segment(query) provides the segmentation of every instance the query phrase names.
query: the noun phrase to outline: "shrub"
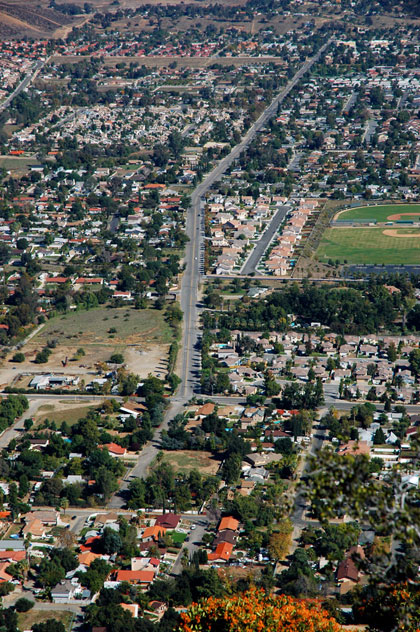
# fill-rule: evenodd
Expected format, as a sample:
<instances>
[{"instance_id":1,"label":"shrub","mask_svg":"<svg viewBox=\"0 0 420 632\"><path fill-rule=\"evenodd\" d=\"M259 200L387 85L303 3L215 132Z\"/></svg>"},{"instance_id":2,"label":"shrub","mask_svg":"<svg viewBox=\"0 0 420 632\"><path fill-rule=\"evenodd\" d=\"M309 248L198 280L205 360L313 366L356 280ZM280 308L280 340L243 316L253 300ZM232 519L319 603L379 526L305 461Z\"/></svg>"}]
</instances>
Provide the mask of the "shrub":
<instances>
[{"instance_id":1,"label":"shrub","mask_svg":"<svg viewBox=\"0 0 420 632\"><path fill-rule=\"evenodd\" d=\"M317 605L309 604L302 600L295 599L284 595L276 596L267 595L264 591L251 589L244 593L222 598L210 598L202 600L199 604L192 604L186 613L181 613L181 624L179 628L181 632L215 632L221 630L228 632L277 632L281 630L285 632L297 632L303 630L311 630L311 632L339 632L341 628L336 621Z\"/></svg>"},{"instance_id":2,"label":"shrub","mask_svg":"<svg viewBox=\"0 0 420 632\"><path fill-rule=\"evenodd\" d=\"M47 347L42 350L43 351L38 352L36 356L35 361L36 364L47 363L50 355L51 355L51 350Z\"/></svg>"},{"instance_id":3,"label":"shrub","mask_svg":"<svg viewBox=\"0 0 420 632\"><path fill-rule=\"evenodd\" d=\"M34 602L24 597L22 597L17 600L15 604L15 608L17 612L26 612L30 610L34 605Z\"/></svg>"},{"instance_id":4,"label":"shrub","mask_svg":"<svg viewBox=\"0 0 420 632\"><path fill-rule=\"evenodd\" d=\"M24 353L20 352L16 352L18 353L15 353L12 359L13 362L17 362L20 363L25 361L25 357Z\"/></svg>"},{"instance_id":5,"label":"shrub","mask_svg":"<svg viewBox=\"0 0 420 632\"><path fill-rule=\"evenodd\" d=\"M124 356L120 353L115 353L113 354L112 354L109 360L110 363L117 364L123 364L124 362Z\"/></svg>"}]
</instances>

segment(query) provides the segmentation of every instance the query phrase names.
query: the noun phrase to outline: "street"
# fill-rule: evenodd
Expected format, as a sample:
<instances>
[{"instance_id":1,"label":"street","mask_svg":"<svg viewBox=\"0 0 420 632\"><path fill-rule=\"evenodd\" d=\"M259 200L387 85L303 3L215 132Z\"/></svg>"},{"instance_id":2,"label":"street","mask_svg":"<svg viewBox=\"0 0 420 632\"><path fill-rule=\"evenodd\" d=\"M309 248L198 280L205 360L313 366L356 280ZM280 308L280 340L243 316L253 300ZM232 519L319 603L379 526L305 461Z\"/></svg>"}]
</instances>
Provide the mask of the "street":
<instances>
[{"instance_id":1,"label":"street","mask_svg":"<svg viewBox=\"0 0 420 632\"><path fill-rule=\"evenodd\" d=\"M233 163L236 158L248 147L256 135L277 112L279 105L300 79L320 57L323 51L328 47L332 40L328 40L312 59L307 60L285 87L279 93L251 127L243 138L227 156L223 158L195 189L191 196L191 205L187 212L186 231L189 241L186 246L184 262L186 268L182 278L180 296L180 302L183 313L183 329L181 345L180 372L181 381L178 391L166 413L163 424L156 431L152 440L142 450L135 465L126 475L120 489L111 499L108 507L114 509L125 506L128 485L131 479L144 476L159 451L161 431L167 428L168 422L178 413L182 411L185 404L196 394L200 392L201 359L200 346L200 280L204 273L203 262L204 240L204 216L203 199L208 191Z\"/></svg>"},{"instance_id":2,"label":"street","mask_svg":"<svg viewBox=\"0 0 420 632\"><path fill-rule=\"evenodd\" d=\"M7 108L15 97L21 92L26 89L36 76L41 68L43 67L46 62L38 60L33 66L25 77L19 85L15 89L0 105L0 111Z\"/></svg>"},{"instance_id":3,"label":"street","mask_svg":"<svg viewBox=\"0 0 420 632\"><path fill-rule=\"evenodd\" d=\"M241 270L241 274L248 275L255 272L260 261L271 242L277 233L282 222L291 208L290 206L282 206L275 214L273 218L252 251L250 255L244 264Z\"/></svg>"},{"instance_id":4,"label":"street","mask_svg":"<svg viewBox=\"0 0 420 632\"><path fill-rule=\"evenodd\" d=\"M182 359L180 376L181 380L179 391L184 399L188 400L195 392L199 392L200 361L199 338L199 310L198 305L200 280L204 270L202 264L202 252L204 248L203 221L203 199L209 190L219 179L254 139L257 134L278 111L278 107L303 76L317 61L332 41L331 39L325 43L314 57L306 61L284 88L277 95L247 132L243 138L226 157L224 157L196 188L191 195L191 206L187 212L186 227L186 233L190 240L186 247L185 260L186 270L183 276L181 288L180 302L184 315L184 324L182 346Z\"/></svg>"}]
</instances>

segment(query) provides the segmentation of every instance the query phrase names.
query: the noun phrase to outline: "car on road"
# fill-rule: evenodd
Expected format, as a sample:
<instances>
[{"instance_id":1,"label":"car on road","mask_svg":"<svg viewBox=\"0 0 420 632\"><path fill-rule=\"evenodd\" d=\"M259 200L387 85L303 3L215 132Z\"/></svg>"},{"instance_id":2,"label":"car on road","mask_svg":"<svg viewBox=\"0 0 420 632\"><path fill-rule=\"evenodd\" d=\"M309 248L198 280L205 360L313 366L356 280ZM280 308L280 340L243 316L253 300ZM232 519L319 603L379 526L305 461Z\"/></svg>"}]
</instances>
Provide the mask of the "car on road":
<instances>
[{"instance_id":1,"label":"car on road","mask_svg":"<svg viewBox=\"0 0 420 632\"><path fill-rule=\"evenodd\" d=\"M194 524L192 525L191 526L191 530L195 530L196 529L196 525Z\"/></svg>"}]
</instances>

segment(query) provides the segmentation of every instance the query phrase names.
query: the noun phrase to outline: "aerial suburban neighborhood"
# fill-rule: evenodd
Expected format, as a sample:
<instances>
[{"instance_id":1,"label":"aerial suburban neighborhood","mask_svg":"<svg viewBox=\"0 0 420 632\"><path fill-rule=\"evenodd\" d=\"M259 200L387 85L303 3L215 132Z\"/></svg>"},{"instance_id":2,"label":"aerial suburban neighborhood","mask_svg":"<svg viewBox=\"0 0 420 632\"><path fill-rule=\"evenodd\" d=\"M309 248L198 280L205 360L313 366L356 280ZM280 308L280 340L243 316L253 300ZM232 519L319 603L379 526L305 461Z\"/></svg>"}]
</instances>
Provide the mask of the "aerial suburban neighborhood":
<instances>
[{"instance_id":1,"label":"aerial suburban neighborhood","mask_svg":"<svg viewBox=\"0 0 420 632\"><path fill-rule=\"evenodd\" d=\"M420 10L417 0L254 0L149 2L145 0L3 0L0 11L0 630L11 632L418 632L420 624Z\"/></svg>"}]
</instances>

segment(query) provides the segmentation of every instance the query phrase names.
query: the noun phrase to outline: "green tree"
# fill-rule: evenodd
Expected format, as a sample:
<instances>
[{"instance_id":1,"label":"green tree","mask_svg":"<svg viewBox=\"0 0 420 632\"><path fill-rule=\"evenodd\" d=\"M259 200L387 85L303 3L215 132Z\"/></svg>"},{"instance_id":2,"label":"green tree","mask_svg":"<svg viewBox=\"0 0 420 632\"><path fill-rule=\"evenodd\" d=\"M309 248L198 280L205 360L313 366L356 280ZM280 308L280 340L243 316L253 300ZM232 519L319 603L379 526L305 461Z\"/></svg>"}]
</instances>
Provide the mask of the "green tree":
<instances>
[{"instance_id":1,"label":"green tree","mask_svg":"<svg viewBox=\"0 0 420 632\"><path fill-rule=\"evenodd\" d=\"M413 374L418 378L420 374L420 349L414 349L410 352L409 356L410 368Z\"/></svg>"},{"instance_id":2,"label":"green tree","mask_svg":"<svg viewBox=\"0 0 420 632\"><path fill-rule=\"evenodd\" d=\"M104 499L108 500L113 493L118 489L118 482L116 477L114 473L107 468L108 467L103 466L98 469L95 480L95 486L97 493L103 495Z\"/></svg>"},{"instance_id":3,"label":"green tree","mask_svg":"<svg viewBox=\"0 0 420 632\"><path fill-rule=\"evenodd\" d=\"M26 612L30 610L35 604L35 602L24 597L20 597L15 603L15 608L17 612Z\"/></svg>"},{"instance_id":4,"label":"green tree","mask_svg":"<svg viewBox=\"0 0 420 632\"><path fill-rule=\"evenodd\" d=\"M375 433L373 437L373 444L376 445L381 445L385 443L386 439L384 432L382 428L378 428L375 432Z\"/></svg>"},{"instance_id":5,"label":"green tree","mask_svg":"<svg viewBox=\"0 0 420 632\"><path fill-rule=\"evenodd\" d=\"M33 624L32 628L32 632L66 632L66 628L62 622L52 618L46 621L41 623L37 623Z\"/></svg>"},{"instance_id":6,"label":"green tree","mask_svg":"<svg viewBox=\"0 0 420 632\"><path fill-rule=\"evenodd\" d=\"M224 481L228 484L234 483L239 479L241 472L242 459L240 454L232 453L228 455L223 464L221 474Z\"/></svg>"},{"instance_id":7,"label":"green tree","mask_svg":"<svg viewBox=\"0 0 420 632\"><path fill-rule=\"evenodd\" d=\"M119 533L109 527L105 527L101 539L101 546L105 554L110 555L114 553L118 553L122 546L122 542Z\"/></svg>"}]
</instances>

